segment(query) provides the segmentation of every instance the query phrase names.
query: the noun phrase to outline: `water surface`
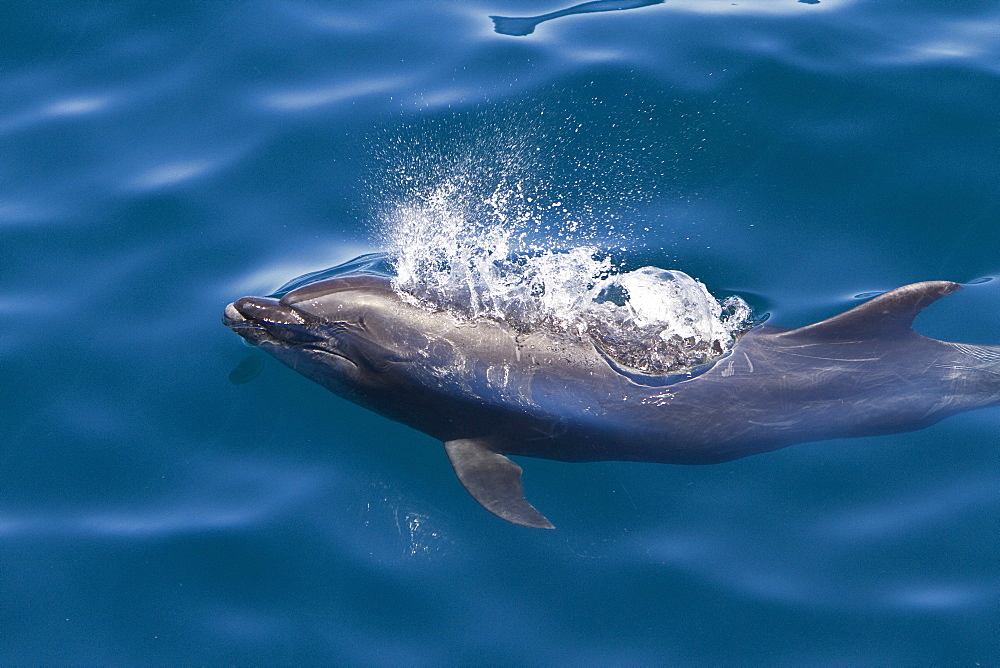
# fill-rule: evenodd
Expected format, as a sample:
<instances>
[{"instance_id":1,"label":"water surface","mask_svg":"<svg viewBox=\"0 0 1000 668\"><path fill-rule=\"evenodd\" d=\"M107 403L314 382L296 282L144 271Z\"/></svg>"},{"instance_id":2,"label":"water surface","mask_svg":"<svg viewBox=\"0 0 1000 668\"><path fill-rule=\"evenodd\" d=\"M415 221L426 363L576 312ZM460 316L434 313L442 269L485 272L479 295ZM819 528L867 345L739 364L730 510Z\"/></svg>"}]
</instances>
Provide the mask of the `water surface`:
<instances>
[{"instance_id":1,"label":"water surface","mask_svg":"<svg viewBox=\"0 0 1000 668\"><path fill-rule=\"evenodd\" d=\"M538 2L55 3L7 6L0 32L0 363L6 384L0 455L0 654L6 663L339 663L698 664L923 665L997 663L1000 591L997 411L970 412L914 434L809 444L722 465L699 467L521 461L533 499L560 529L537 532L499 522L467 497L437 442L336 398L270 359L231 374L254 352L219 323L223 305L245 294L271 294L288 280L385 247L376 224L412 183L471 153L499 165L514 150L532 152L524 182L555 206L540 225L580 219L627 270L654 266L685 271L721 296L738 294L777 325L799 326L857 304L856 296L930 278L969 282L998 275L1000 11L994 3L753 0L678 0L634 9L563 16L520 38L496 33L489 16L539 16L571 6ZM950 340L1000 344L1000 282L988 280L946 298L917 319L919 332Z\"/></svg>"}]
</instances>

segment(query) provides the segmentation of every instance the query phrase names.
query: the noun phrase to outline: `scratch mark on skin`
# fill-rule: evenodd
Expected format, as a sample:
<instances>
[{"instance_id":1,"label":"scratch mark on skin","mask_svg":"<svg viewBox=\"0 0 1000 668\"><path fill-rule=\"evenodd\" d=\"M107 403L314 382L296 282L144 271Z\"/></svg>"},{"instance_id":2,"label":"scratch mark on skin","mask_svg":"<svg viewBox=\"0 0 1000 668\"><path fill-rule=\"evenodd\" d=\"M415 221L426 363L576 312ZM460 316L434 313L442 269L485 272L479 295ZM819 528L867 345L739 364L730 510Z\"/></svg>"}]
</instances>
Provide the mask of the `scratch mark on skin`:
<instances>
[{"instance_id":1,"label":"scratch mark on skin","mask_svg":"<svg viewBox=\"0 0 1000 668\"><path fill-rule=\"evenodd\" d=\"M674 398L673 392L666 391L665 392L644 398L641 403L645 405L653 405L659 407L669 404ZM722 375L726 375L724 371Z\"/></svg>"},{"instance_id":2,"label":"scratch mark on skin","mask_svg":"<svg viewBox=\"0 0 1000 668\"><path fill-rule=\"evenodd\" d=\"M789 420L777 422L764 422L758 421L748 420L748 423L760 426L777 427L786 427L791 426L797 424L800 420Z\"/></svg>"},{"instance_id":3,"label":"scratch mark on skin","mask_svg":"<svg viewBox=\"0 0 1000 668\"><path fill-rule=\"evenodd\" d=\"M979 367L969 366L957 364L944 364L936 363L931 365L933 367L945 369L955 372L951 377L952 380L963 378L965 374L959 372L983 372L995 375L1000 374L1000 371Z\"/></svg>"},{"instance_id":4,"label":"scratch mark on skin","mask_svg":"<svg viewBox=\"0 0 1000 668\"><path fill-rule=\"evenodd\" d=\"M820 356L802 354L798 353L794 353L786 351L782 351L784 354L811 359L845 362L863 362L878 361L881 357L859 358L839 358Z\"/></svg>"},{"instance_id":5,"label":"scratch mark on skin","mask_svg":"<svg viewBox=\"0 0 1000 668\"><path fill-rule=\"evenodd\" d=\"M861 344L865 342L862 340L842 340L840 341L825 341L821 343L816 343L812 342L790 345L785 346L788 348L807 348L821 346L825 347L835 345L843 345L847 346Z\"/></svg>"},{"instance_id":6,"label":"scratch mark on skin","mask_svg":"<svg viewBox=\"0 0 1000 668\"><path fill-rule=\"evenodd\" d=\"M753 374L754 370L754 366L750 358L745 351L743 354L748 366L748 372Z\"/></svg>"},{"instance_id":7,"label":"scratch mark on skin","mask_svg":"<svg viewBox=\"0 0 1000 668\"><path fill-rule=\"evenodd\" d=\"M988 363L996 364L1000 364L1000 351L995 351L991 349L978 348L962 344L954 343L949 343L953 348L977 360Z\"/></svg>"},{"instance_id":8,"label":"scratch mark on skin","mask_svg":"<svg viewBox=\"0 0 1000 668\"><path fill-rule=\"evenodd\" d=\"M526 439L531 441L544 440L552 440L564 434L569 430L565 419L560 418L550 422L544 427L532 426L531 430L542 435L535 437L530 437Z\"/></svg>"}]
</instances>

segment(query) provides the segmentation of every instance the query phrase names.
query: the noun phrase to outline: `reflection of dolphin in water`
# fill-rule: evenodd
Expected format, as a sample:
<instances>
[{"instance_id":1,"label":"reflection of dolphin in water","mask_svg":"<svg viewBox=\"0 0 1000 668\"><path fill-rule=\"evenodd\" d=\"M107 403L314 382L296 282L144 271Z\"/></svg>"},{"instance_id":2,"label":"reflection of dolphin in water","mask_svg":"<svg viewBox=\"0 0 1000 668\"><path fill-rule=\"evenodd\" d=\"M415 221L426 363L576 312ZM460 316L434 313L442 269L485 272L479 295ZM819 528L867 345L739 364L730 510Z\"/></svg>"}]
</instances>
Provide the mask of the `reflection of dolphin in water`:
<instances>
[{"instance_id":1,"label":"reflection of dolphin in water","mask_svg":"<svg viewBox=\"0 0 1000 668\"><path fill-rule=\"evenodd\" d=\"M662 4L665 0L593 0L561 10L542 15L531 17L512 17L490 16L494 23L494 28L497 33L515 36L524 36L532 33L538 24L556 18L577 14L632 9L644 7L656 4Z\"/></svg>"},{"instance_id":2,"label":"reflection of dolphin in water","mask_svg":"<svg viewBox=\"0 0 1000 668\"><path fill-rule=\"evenodd\" d=\"M722 462L807 441L895 433L923 428L955 413L1000 404L1000 347L951 343L922 337L910 327L915 316L929 304L961 287L944 281L917 283L888 292L835 317L794 330L762 325L744 334L732 350L701 375L665 385L662 380L616 370L590 340L543 330L523 334L498 321L460 322L447 312L427 310L402 302L385 276L354 274L297 287L279 299L246 297L226 307L224 322L243 337L339 395L442 440L460 480L475 499L494 514L519 525L552 527L523 497L520 469L506 455L523 455L568 461L620 460L692 464Z\"/></svg>"}]
</instances>

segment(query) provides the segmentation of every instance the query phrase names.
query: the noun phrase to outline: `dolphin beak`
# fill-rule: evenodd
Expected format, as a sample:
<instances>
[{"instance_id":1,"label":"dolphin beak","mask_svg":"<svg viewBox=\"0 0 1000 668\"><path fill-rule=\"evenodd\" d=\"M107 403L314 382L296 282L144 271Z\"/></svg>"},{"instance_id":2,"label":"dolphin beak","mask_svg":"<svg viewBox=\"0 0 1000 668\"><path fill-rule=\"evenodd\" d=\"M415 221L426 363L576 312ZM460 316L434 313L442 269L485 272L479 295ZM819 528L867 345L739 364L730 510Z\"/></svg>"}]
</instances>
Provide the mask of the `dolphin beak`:
<instances>
[{"instance_id":1,"label":"dolphin beak","mask_svg":"<svg viewBox=\"0 0 1000 668\"><path fill-rule=\"evenodd\" d=\"M229 305L246 320L262 324L267 323L275 324L300 325L305 324L305 319L298 313L274 299L258 297L244 297Z\"/></svg>"},{"instance_id":2,"label":"dolphin beak","mask_svg":"<svg viewBox=\"0 0 1000 668\"><path fill-rule=\"evenodd\" d=\"M228 305L225 310L223 320L225 324L248 341L254 344L266 342L294 345L314 343L322 338L310 332L306 318L292 307L287 306L274 299L257 297L244 297Z\"/></svg>"},{"instance_id":3,"label":"dolphin beak","mask_svg":"<svg viewBox=\"0 0 1000 668\"><path fill-rule=\"evenodd\" d=\"M230 303L225 308L223 316L223 324L231 328L246 322L246 320L236 308L234 303Z\"/></svg>"}]
</instances>

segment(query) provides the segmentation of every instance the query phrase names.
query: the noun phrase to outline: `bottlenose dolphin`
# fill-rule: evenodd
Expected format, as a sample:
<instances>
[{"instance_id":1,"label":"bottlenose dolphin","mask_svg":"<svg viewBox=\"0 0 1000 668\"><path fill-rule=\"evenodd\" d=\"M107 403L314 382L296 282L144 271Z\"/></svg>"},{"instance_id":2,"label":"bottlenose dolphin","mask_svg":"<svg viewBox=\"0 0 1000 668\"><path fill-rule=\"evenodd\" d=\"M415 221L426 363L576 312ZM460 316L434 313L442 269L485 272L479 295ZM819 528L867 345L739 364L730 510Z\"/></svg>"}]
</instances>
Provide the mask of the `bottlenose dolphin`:
<instances>
[{"instance_id":1,"label":"bottlenose dolphin","mask_svg":"<svg viewBox=\"0 0 1000 668\"><path fill-rule=\"evenodd\" d=\"M520 467L508 458L509 454L576 462L612 460L690 464L723 462L804 442L895 433L919 429L959 412L1000 404L1000 347L945 342L923 337L910 327L916 315L932 302L962 287L947 281L922 282L895 289L829 319L793 330L762 324L746 332L726 355L695 376L652 377L618 368L591 338L545 330L524 333L496 320L463 321L446 311L433 311L402 301L387 277L362 273L332 278L296 288L277 298L245 297L225 307L224 323L239 335L340 396L441 440L462 484L483 507L511 523L551 529L553 525L523 497Z\"/></svg>"},{"instance_id":2,"label":"bottlenose dolphin","mask_svg":"<svg viewBox=\"0 0 1000 668\"><path fill-rule=\"evenodd\" d=\"M514 17L490 16L494 23L495 32L512 36L525 36L531 34L537 25L545 21L576 14L623 10L639 8L662 3L666 0L591 0L568 8L537 16L529 17Z\"/></svg>"}]
</instances>

